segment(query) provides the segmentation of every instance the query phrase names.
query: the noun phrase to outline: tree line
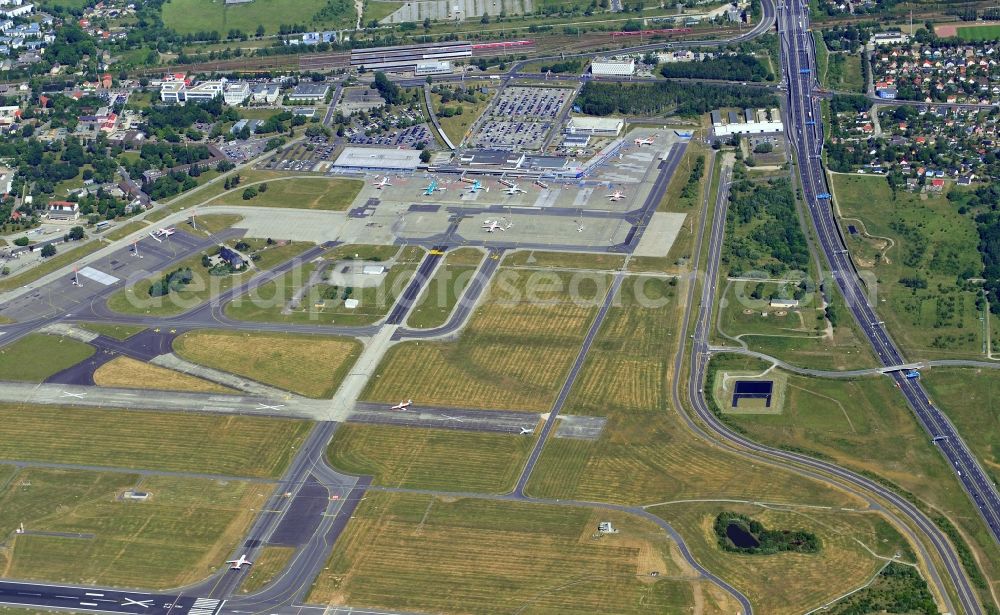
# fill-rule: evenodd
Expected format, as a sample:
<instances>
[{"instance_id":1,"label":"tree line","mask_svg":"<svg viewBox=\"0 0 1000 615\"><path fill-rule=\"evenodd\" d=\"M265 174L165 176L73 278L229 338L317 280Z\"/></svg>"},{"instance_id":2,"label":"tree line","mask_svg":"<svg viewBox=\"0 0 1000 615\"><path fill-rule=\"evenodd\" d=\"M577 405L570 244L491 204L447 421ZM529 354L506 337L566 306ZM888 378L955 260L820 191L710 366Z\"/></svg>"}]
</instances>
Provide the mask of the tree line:
<instances>
[{"instance_id":1,"label":"tree line","mask_svg":"<svg viewBox=\"0 0 1000 615\"><path fill-rule=\"evenodd\" d=\"M778 98L769 92L756 88L734 85L709 84L666 81L652 84L632 84L589 82L582 88L576 102L583 112L589 115L605 116L614 114L637 115L659 114L669 111L688 116L702 114L721 107L778 107Z\"/></svg>"}]
</instances>

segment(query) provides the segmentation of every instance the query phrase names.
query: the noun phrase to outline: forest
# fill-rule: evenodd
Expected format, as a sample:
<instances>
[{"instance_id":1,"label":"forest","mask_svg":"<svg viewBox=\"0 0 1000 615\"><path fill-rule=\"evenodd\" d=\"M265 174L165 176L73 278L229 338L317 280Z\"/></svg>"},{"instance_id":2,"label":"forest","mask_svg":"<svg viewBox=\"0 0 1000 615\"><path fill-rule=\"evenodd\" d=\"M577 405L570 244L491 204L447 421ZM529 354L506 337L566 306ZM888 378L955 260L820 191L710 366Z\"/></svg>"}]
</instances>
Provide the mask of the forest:
<instances>
[{"instance_id":1,"label":"forest","mask_svg":"<svg viewBox=\"0 0 1000 615\"><path fill-rule=\"evenodd\" d=\"M642 115L672 112L682 115L699 115L723 107L751 108L777 107L779 102L776 96L758 88L730 85L672 82L668 81L651 84L632 84L587 82L581 90L576 102L583 112L589 115L605 116L613 114Z\"/></svg>"},{"instance_id":2,"label":"forest","mask_svg":"<svg viewBox=\"0 0 1000 615\"><path fill-rule=\"evenodd\" d=\"M744 178L735 177L731 189L726 231L727 241L725 259L729 267L729 275L739 276L751 271L766 270L774 278L790 270L808 270L809 253L805 236L800 226L790 182L787 178L775 178L763 183L756 183ZM749 227L749 232L743 231L743 227Z\"/></svg>"},{"instance_id":3,"label":"forest","mask_svg":"<svg viewBox=\"0 0 1000 615\"><path fill-rule=\"evenodd\" d=\"M667 78L689 78L760 82L766 80L770 81L775 78L758 59L750 55L734 55L705 59L700 61L668 63L663 66L660 73Z\"/></svg>"}]
</instances>

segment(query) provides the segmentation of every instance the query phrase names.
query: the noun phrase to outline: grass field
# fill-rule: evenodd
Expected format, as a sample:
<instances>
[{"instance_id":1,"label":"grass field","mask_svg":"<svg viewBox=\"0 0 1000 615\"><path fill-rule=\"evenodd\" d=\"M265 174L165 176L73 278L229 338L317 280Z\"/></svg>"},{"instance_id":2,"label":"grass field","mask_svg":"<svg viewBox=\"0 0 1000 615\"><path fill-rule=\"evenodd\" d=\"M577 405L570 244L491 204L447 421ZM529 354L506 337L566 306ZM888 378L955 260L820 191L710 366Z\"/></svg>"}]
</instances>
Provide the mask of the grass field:
<instances>
[{"instance_id":1,"label":"grass field","mask_svg":"<svg viewBox=\"0 0 1000 615\"><path fill-rule=\"evenodd\" d=\"M820 606L866 583L886 562L878 557L890 558L898 552L904 556L904 561L913 561L907 543L890 525L875 514L832 512L805 509L792 512L754 506L713 503L684 503L653 507L650 511L665 518L681 533L697 560L704 566L732 584L749 598L757 611L771 615L798 615ZM715 516L724 510L747 514L769 527L813 531L822 541L821 551L815 554L783 553L772 555L746 555L727 552L719 548L712 526Z\"/></svg>"},{"instance_id":2,"label":"grass field","mask_svg":"<svg viewBox=\"0 0 1000 615\"><path fill-rule=\"evenodd\" d=\"M624 265L625 259L622 255L540 251L534 250L520 250L504 257L503 266L508 267L523 266L533 268L572 269L589 269L609 271L617 271Z\"/></svg>"},{"instance_id":3,"label":"grass field","mask_svg":"<svg viewBox=\"0 0 1000 615\"><path fill-rule=\"evenodd\" d=\"M545 411L550 408L602 299L610 277L602 273L592 274L595 290L581 285L581 290L596 299L586 303L573 301L567 291L571 274L557 271L544 272L501 268L457 342L405 342L392 347L368 384L363 397L375 401L391 401L403 390L418 403L476 408Z\"/></svg>"},{"instance_id":4,"label":"grass field","mask_svg":"<svg viewBox=\"0 0 1000 615\"><path fill-rule=\"evenodd\" d=\"M264 588L287 566L295 552L295 547L264 546L255 558L253 564L239 589L239 593L249 594Z\"/></svg>"},{"instance_id":5,"label":"grass field","mask_svg":"<svg viewBox=\"0 0 1000 615\"><path fill-rule=\"evenodd\" d=\"M0 377L6 380L41 382L56 373L79 363L93 355L95 350L92 346L72 339L37 333L32 333L12 343L0 348Z\"/></svg>"},{"instance_id":6,"label":"grass field","mask_svg":"<svg viewBox=\"0 0 1000 615\"><path fill-rule=\"evenodd\" d=\"M103 323L78 323L80 328L120 341L123 341L146 329L146 327L139 325L127 325Z\"/></svg>"},{"instance_id":7,"label":"grass field","mask_svg":"<svg viewBox=\"0 0 1000 615\"><path fill-rule=\"evenodd\" d=\"M362 325L374 323L385 316L405 289L424 254L424 249L417 246L366 246L348 245L338 247L323 255L323 263L313 261L300 265L279 277L258 287L251 296L245 295L226 305L226 314L236 319L265 322L291 322L317 324ZM385 263L388 270L377 284L367 278L374 276L361 276L360 282L366 285L355 287L346 285L358 283L358 276L348 276L346 281L330 284L330 276L335 270L335 262L345 259L353 259L355 254L359 260L377 260ZM348 297L359 300L359 306L347 309L344 300ZM323 268L323 277L311 281L311 276L319 268ZM294 308L289 304L296 295L300 300Z\"/></svg>"},{"instance_id":8,"label":"grass field","mask_svg":"<svg viewBox=\"0 0 1000 615\"><path fill-rule=\"evenodd\" d=\"M461 143L471 126L488 105L491 99L491 95L476 93L476 103L469 103L452 100L443 105L441 95L433 92L430 97L434 106L434 111L437 116L442 129L456 147ZM462 114L444 118L441 114L444 107L455 108L461 108ZM471 82L461 84L466 88L477 89L488 84L484 82Z\"/></svg>"},{"instance_id":9,"label":"grass field","mask_svg":"<svg viewBox=\"0 0 1000 615\"><path fill-rule=\"evenodd\" d=\"M364 4L362 23L366 24L373 20L377 21L383 19L397 10L406 3L393 0L366 0Z\"/></svg>"},{"instance_id":10,"label":"grass field","mask_svg":"<svg viewBox=\"0 0 1000 615\"><path fill-rule=\"evenodd\" d=\"M355 340L346 338L303 335L231 332L227 331L199 330L183 334L174 341L174 350L181 357L196 363L236 374L289 391L314 398L330 398L361 352L361 344Z\"/></svg>"},{"instance_id":11,"label":"grass field","mask_svg":"<svg viewBox=\"0 0 1000 615\"><path fill-rule=\"evenodd\" d=\"M143 221L134 221L119 225L103 236L103 238L109 241L116 241L127 236L132 233L147 227L147 224Z\"/></svg>"},{"instance_id":12,"label":"grass field","mask_svg":"<svg viewBox=\"0 0 1000 615\"><path fill-rule=\"evenodd\" d=\"M970 446L995 481L1000 477L1000 385L991 371L986 370L936 368L922 372L921 377L932 398L942 410L946 412L966 442Z\"/></svg>"},{"instance_id":13,"label":"grass field","mask_svg":"<svg viewBox=\"0 0 1000 615\"><path fill-rule=\"evenodd\" d=\"M777 291L789 298L796 285L791 283L782 289L775 283L763 283L761 299L753 299L757 283L735 282L723 282L721 312L714 334L715 341L732 346L742 342L750 349L780 358L794 364L821 369L853 369L877 366L876 361L867 344L856 334L853 321L843 305L839 293L833 293L842 317L838 327L828 327L822 304L822 296L817 292L809 292L801 299L799 308L771 308L767 297Z\"/></svg>"},{"instance_id":14,"label":"grass field","mask_svg":"<svg viewBox=\"0 0 1000 615\"><path fill-rule=\"evenodd\" d=\"M351 205L365 183L360 180L320 178L289 178L277 180L267 181L267 192L259 193L260 183L256 186L259 195L247 201L242 198L243 190L232 191L213 201L213 205L225 205L343 211Z\"/></svg>"},{"instance_id":15,"label":"grass field","mask_svg":"<svg viewBox=\"0 0 1000 615\"><path fill-rule=\"evenodd\" d=\"M64 245L57 248L59 250L57 254L44 260L28 270L0 280L0 292L17 289L61 268L71 264L100 249L104 244L99 241L92 240L71 249L66 249Z\"/></svg>"},{"instance_id":16,"label":"grass field","mask_svg":"<svg viewBox=\"0 0 1000 615\"><path fill-rule=\"evenodd\" d=\"M586 508L559 507L467 499L447 500L424 495L372 493L362 502L307 599L310 603L363 605L367 607L422 612L507 613L523 612L598 613L685 613L695 604L694 590L704 594L701 600L714 613L732 605L692 583L690 571L678 565L663 531L647 521L619 513L596 512ZM621 533L596 539L592 537L600 520L611 520ZM661 575L655 581L647 575L654 570Z\"/></svg>"},{"instance_id":17,"label":"grass field","mask_svg":"<svg viewBox=\"0 0 1000 615\"><path fill-rule=\"evenodd\" d=\"M983 327L975 303L975 292L963 290L956 285L956 278L967 270L976 276L983 268L978 249L979 238L975 222L970 216L962 215L942 196L921 199L919 195L900 190L895 201L885 178L842 175L835 175L833 185L835 197L839 205L849 249L859 267L877 276L877 306L890 331L909 359L956 357L981 357L983 352ZM872 238L848 234L846 225L860 225ZM921 279L927 287L912 289L902 283L909 279Z\"/></svg>"},{"instance_id":18,"label":"grass field","mask_svg":"<svg viewBox=\"0 0 1000 615\"><path fill-rule=\"evenodd\" d=\"M832 89L862 93L866 90L866 86L862 71L862 60L859 54L854 54L843 52L829 54L828 87Z\"/></svg>"},{"instance_id":19,"label":"grass field","mask_svg":"<svg viewBox=\"0 0 1000 615\"><path fill-rule=\"evenodd\" d=\"M426 285L419 301L410 312L406 324L415 328L430 328L443 325L447 320L463 291L471 280L477 267L484 257L483 251L472 248L463 248L446 254L445 261L439 267L436 273Z\"/></svg>"},{"instance_id":20,"label":"grass field","mask_svg":"<svg viewBox=\"0 0 1000 615\"><path fill-rule=\"evenodd\" d=\"M242 216L231 214L209 214L205 215L199 215L195 217L194 225L187 223L180 227L187 232L204 236L209 236L231 227L243 220Z\"/></svg>"},{"instance_id":21,"label":"grass field","mask_svg":"<svg viewBox=\"0 0 1000 615\"><path fill-rule=\"evenodd\" d=\"M120 356L98 368L94 374L94 382L99 386L146 389L216 393L236 393L233 389L193 376L124 356Z\"/></svg>"},{"instance_id":22,"label":"grass field","mask_svg":"<svg viewBox=\"0 0 1000 615\"><path fill-rule=\"evenodd\" d=\"M968 41L990 41L1000 39L1000 25L995 25L967 26L957 27L957 36L963 40Z\"/></svg>"},{"instance_id":23,"label":"grass field","mask_svg":"<svg viewBox=\"0 0 1000 615\"><path fill-rule=\"evenodd\" d=\"M260 272L290 259L309 248L311 244L299 242L287 242L282 245L264 246L261 239L244 239L252 247L251 251L260 250L261 259L254 262L254 268L245 268L240 272L219 276L213 275L202 264L202 253L197 253L126 288L120 289L109 297L107 304L111 310L124 314L162 316L174 316L192 309L240 284L245 283ZM180 289L171 291L164 297L150 297L149 288L167 273L189 267L194 275L193 281Z\"/></svg>"},{"instance_id":24,"label":"grass field","mask_svg":"<svg viewBox=\"0 0 1000 615\"><path fill-rule=\"evenodd\" d=\"M679 308L675 288L660 279L660 292L671 300L661 307L643 307L631 278L625 281L619 306L611 308L564 408L564 413L608 417L608 422L599 440L587 441L556 438L548 440L526 490L534 496L637 504L687 498L780 499L787 502L819 502L852 505L849 497L818 484L771 468L754 468L741 458L730 456L693 438L680 422L669 401L672 364L672 348L676 342L676 318ZM642 294L652 297L652 286Z\"/></svg>"},{"instance_id":25,"label":"grass field","mask_svg":"<svg viewBox=\"0 0 1000 615\"><path fill-rule=\"evenodd\" d=\"M888 378L874 378L851 381L830 381L789 375L786 391L786 402L782 415L744 415L728 417L752 438L766 444L803 451L830 459L850 469L877 474L908 491L946 515L970 538L989 579L1000 580L1000 549L990 537L947 462L942 457ZM990 385L978 384L975 393L948 386L945 380L941 384L942 408L961 406L950 415L977 452L988 453L990 445L989 432L995 430L983 397L978 396ZM732 356L719 359L721 365L741 367L745 362ZM962 402L949 404L949 393ZM967 403L968 395L975 395L976 404Z\"/></svg>"},{"instance_id":26,"label":"grass field","mask_svg":"<svg viewBox=\"0 0 1000 615\"><path fill-rule=\"evenodd\" d=\"M226 6L222 3L209 0L170 0L162 7L162 16L165 25L183 35L198 32L217 31L224 36L230 29L236 29L252 35L259 25L264 25L268 34L276 34L280 24L305 24L311 28L330 27L336 28L353 27L357 16L351 4L338 2L331 4L339 9L334 15L316 20L317 13L329 5L328 0L261 0L248 4Z\"/></svg>"},{"instance_id":27,"label":"grass field","mask_svg":"<svg viewBox=\"0 0 1000 615\"><path fill-rule=\"evenodd\" d=\"M309 429L308 422L294 420L197 414L141 412L105 409L65 408L46 406L0 405L0 459L78 464L171 471L213 473L252 477L277 477L283 472L292 455L291 448L301 443ZM247 450L254 450L254 455L243 454ZM34 437L43 432L46 438Z\"/></svg>"},{"instance_id":28,"label":"grass field","mask_svg":"<svg viewBox=\"0 0 1000 615\"><path fill-rule=\"evenodd\" d=\"M110 474L33 468L20 471L0 492L0 533L8 537L7 548L0 552L0 570L7 577L64 583L159 588L174 587L198 581L217 569L240 540L255 516L254 510L274 488L270 484L161 477L145 477L121 473ZM137 488L153 494L147 502L122 502L116 497L128 488ZM82 537L31 536L34 531L81 533ZM27 534L14 535L19 523L24 523Z\"/></svg>"},{"instance_id":29,"label":"grass field","mask_svg":"<svg viewBox=\"0 0 1000 615\"><path fill-rule=\"evenodd\" d=\"M339 427L328 449L328 458L333 466L351 474L373 475L375 483L384 486L496 493L503 493L512 489L535 441L533 437L436 429L416 429L408 427L356 425L346 424Z\"/></svg>"}]
</instances>

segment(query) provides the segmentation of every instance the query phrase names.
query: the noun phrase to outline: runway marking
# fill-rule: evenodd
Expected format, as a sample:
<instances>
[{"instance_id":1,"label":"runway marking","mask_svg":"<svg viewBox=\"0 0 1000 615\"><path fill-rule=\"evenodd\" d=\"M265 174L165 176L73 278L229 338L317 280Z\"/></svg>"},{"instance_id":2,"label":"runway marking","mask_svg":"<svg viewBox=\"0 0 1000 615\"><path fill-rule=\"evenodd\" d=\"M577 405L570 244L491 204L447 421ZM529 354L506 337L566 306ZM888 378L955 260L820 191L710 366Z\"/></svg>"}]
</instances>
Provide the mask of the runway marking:
<instances>
[{"instance_id":1,"label":"runway marking","mask_svg":"<svg viewBox=\"0 0 1000 615\"><path fill-rule=\"evenodd\" d=\"M284 404L270 405L258 402L257 410L277 410L286 406Z\"/></svg>"},{"instance_id":2,"label":"runway marking","mask_svg":"<svg viewBox=\"0 0 1000 615\"><path fill-rule=\"evenodd\" d=\"M103 593L87 592L86 591L85 596L92 597L103 597L104 595Z\"/></svg>"},{"instance_id":3,"label":"runway marking","mask_svg":"<svg viewBox=\"0 0 1000 615\"><path fill-rule=\"evenodd\" d=\"M82 606L94 607L99 606L98 603L94 602L82 602L78 603Z\"/></svg>"},{"instance_id":4,"label":"runway marking","mask_svg":"<svg viewBox=\"0 0 1000 615\"><path fill-rule=\"evenodd\" d=\"M135 600L124 596L124 601L121 606L139 606L145 608L150 608L153 599L141 600Z\"/></svg>"},{"instance_id":5,"label":"runway marking","mask_svg":"<svg viewBox=\"0 0 1000 615\"><path fill-rule=\"evenodd\" d=\"M81 399L85 397L86 393L74 393L66 391L62 391L63 398L64 397L71 397Z\"/></svg>"},{"instance_id":6,"label":"runway marking","mask_svg":"<svg viewBox=\"0 0 1000 615\"><path fill-rule=\"evenodd\" d=\"M205 598L197 598L189 610L187 615L214 615L221 607L220 600Z\"/></svg>"},{"instance_id":7,"label":"runway marking","mask_svg":"<svg viewBox=\"0 0 1000 615\"><path fill-rule=\"evenodd\" d=\"M446 415L442 415L442 420L453 420L457 422L465 422L464 418Z\"/></svg>"}]
</instances>

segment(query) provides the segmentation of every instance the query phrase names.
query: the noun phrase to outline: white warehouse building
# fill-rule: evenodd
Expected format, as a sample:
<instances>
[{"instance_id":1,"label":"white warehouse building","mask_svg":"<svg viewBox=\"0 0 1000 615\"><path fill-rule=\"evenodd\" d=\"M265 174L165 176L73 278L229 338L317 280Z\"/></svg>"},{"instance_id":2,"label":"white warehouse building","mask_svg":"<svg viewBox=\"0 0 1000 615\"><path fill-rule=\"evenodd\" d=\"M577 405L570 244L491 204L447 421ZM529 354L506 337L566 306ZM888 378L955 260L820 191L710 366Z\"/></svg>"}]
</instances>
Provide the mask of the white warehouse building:
<instances>
[{"instance_id":1,"label":"white warehouse building","mask_svg":"<svg viewBox=\"0 0 1000 615\"><path fill-rule=\"evenodd\" d=\"M595 76L632 76L635 72L635 59L621 60L617 60L595 59L591 65L591 73Z\"/></svg>"},{"instance_id":2,"label":"white warehouse building","mask_svg":"<svg viewBox=\"0 0 1000 615\"><path fill-rule=\"evenodd\" d=\"M414 74L418 76L446 74L452 74L452 69L451 62L446 60L441 61L426 61L418 62L415 67Z\"/></svg>"},{"instance_id":3,"label":"white warehouse building","mask_svg":"<svg viewBox=\"0 0 1000 615\"><path fill-rule=\"evenodd\" d=\"M573 134L603 136L618 136L621 132L624 126L624 122L621 118L589 117L571 117L565 130L566 134Z\"/></svg>"}]
</instances>

